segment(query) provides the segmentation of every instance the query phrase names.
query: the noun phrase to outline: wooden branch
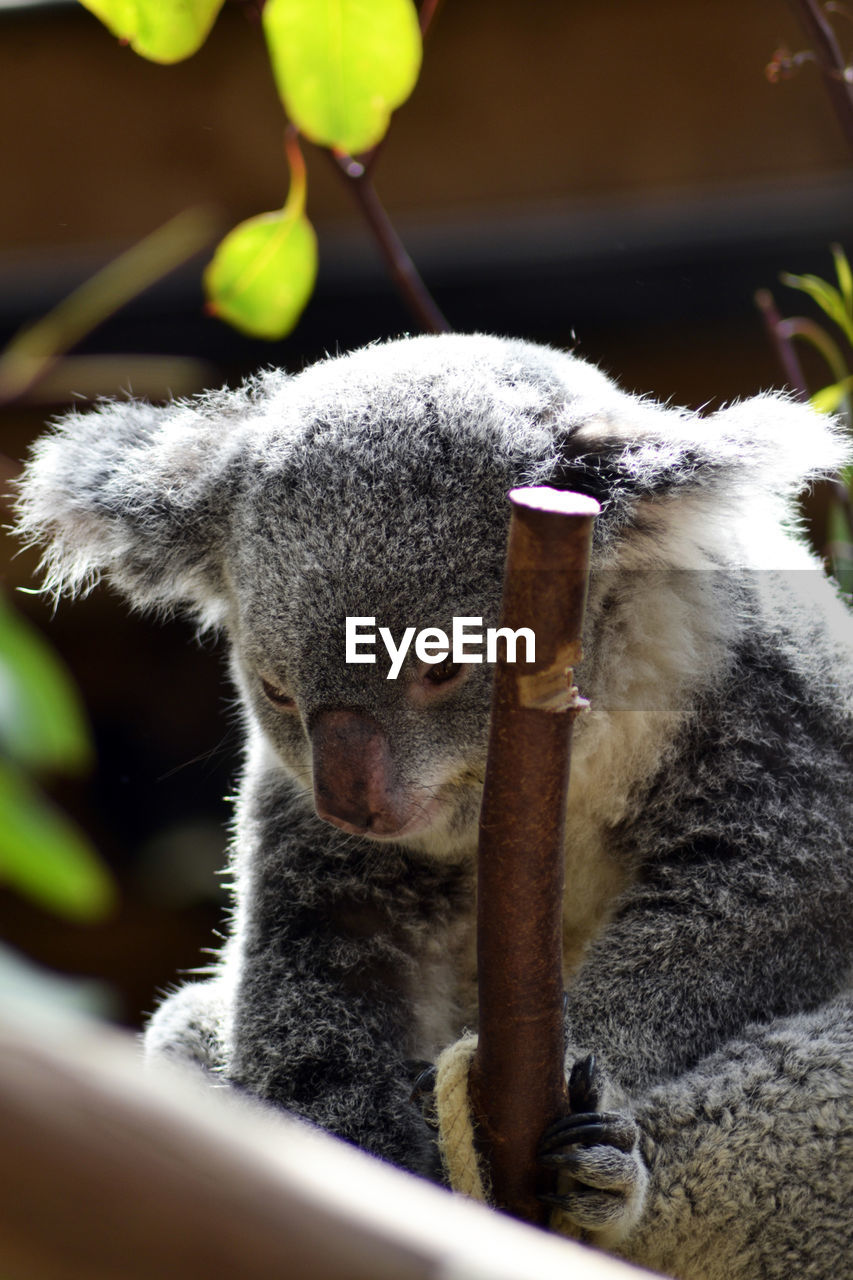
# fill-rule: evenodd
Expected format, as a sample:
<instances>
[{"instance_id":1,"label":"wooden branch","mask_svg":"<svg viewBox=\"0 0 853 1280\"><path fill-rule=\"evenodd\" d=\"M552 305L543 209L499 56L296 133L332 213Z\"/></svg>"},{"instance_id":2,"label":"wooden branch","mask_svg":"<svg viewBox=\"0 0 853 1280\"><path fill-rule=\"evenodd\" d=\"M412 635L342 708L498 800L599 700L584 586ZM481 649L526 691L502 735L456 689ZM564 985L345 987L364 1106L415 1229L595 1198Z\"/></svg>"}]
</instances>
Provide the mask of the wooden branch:
<instances>
[{"instance_id":1,"label":"wooden branch","mask_svg":"<svg viewBox=\"0 0 853 1280\"><path fill-rule=\"evenodd\" d=\"M488 760L480 822L478 889L479 1042L470 1077L471 1100L497 1206L531 1222L544 1223L549 1215L537 1194L550 1186L536 1159L536 1146L545 1128L567 1110L564 1062L562 931L566 812L572 724L580 706L571 671L581 657L580 641L587 586L592 526L599 504L583 495L540 488L513 491L501 627L531 627L536 640L535 663L496 664Z\"/></svg>"},{"instance_id":2,"label":"wooden branch","mask_svg":"<svg viewBox=\"0 0 853 1280\"><path fill-rule=\"evenodd\" d=\"M394 1169L297 1122L238 1096L168 1071L145 1071L134 1038L78 1019L64 1019L52 1029L7 1020L0 1023L0 1274L20 1280L201 1280L224 1276L255 1280L289 1276L323 1280L430 1280L449 1275L515 1280L628 1280L639 1272L567 1241L541 1234Z\"/></svg>"}]
</instances>

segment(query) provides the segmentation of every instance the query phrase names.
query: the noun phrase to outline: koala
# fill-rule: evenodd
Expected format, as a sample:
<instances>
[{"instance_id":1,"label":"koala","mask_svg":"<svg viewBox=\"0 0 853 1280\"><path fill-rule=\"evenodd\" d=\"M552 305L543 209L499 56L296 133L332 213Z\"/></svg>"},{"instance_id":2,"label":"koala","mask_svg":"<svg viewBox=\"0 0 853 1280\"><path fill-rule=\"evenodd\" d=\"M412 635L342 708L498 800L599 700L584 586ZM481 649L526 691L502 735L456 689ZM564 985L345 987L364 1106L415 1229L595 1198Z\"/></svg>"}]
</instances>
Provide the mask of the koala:
<instances>
[{"instance_id":1,"label":"koala","mask_svg":"<svg viewBox=\"0 0 853 1280\"><path fill-rule=\"evenodd\" d=\"M584 359L540 345L481 334L402 338L318 362L295 376L266 370L241 386L161 406L126 400L66 416L34 449L19 486L20 533L43 547L46 590L85 593L104 575L136 608L184 612L226 639L246 732L230 866L233 906L228 937L208 975L169 994L146 1028L147 1054L178 1059L416 1173L441 1178L434 1133L411 1096L416 1068L476 1026L475 859L490 709L490 664L403 647L408 628L452 630L454 617L498 625L511 486L544 484L586 493L599 501L578 685L591 707L575 726L567 839L572 854L564 904L566 1061L573 1111L542 1135L542 1165L555 1170L554 1227L686 1280L851 1277L849 1204L853 1181L853 860L853 623L800 534L792 500L807 483L842 466L849 452L837 427L783 394L763 394L703 416L628 393ZM374 661L345 661L348 618L375 625Z\"/></svg>"}]
</instances>

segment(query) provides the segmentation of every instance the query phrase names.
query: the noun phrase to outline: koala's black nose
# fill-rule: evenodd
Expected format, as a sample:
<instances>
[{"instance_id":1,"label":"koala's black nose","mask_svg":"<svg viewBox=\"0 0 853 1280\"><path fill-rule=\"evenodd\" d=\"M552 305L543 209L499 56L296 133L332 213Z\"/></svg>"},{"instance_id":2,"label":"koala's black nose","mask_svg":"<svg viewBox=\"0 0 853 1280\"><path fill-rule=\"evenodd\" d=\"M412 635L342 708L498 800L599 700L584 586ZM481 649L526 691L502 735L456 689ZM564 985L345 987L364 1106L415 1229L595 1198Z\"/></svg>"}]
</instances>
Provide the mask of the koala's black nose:
<instances>
[{"instance_id":1,"label":"koala's black nose","mask_svg":"<svg viewBox=\"0 0 853 1280\"><path fill-rule=\"evenodd\" d=\"M399 786L385 733L376 721L364 713L342 709L320 712L313 723L310 732L312 746L315 806L319 817L345 830L360 834L393 835L402 828L409 816L405 799Z\"/></svg>"}]
</instances>

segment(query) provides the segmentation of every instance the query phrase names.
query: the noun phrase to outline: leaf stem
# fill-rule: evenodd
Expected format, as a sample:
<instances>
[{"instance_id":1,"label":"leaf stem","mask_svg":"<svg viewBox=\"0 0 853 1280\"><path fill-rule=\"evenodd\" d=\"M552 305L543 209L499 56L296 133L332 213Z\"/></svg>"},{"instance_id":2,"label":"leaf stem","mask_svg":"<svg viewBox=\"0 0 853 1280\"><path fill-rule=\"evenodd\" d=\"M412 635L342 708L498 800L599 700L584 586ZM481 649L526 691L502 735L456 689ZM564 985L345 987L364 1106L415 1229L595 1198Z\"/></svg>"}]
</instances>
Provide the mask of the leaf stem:
<instances>
[{"instance_id":1,"label":"leaf stem","mask_svg":"<svg viewBox=\"0 0 853 1280\"><path fill-rule=\"evenodd\" d=\"M284 146L286 159L289 171L289 187L282 213L286 217L300 217L305 211L307 184L307 170L299 139L299 130L289 121L285 129Z\"/></svg>"},{"instance_id":2,"label":"leaf stem","mask_svg":"<svg viewBox=\"0 0 853 1280\"><path fill-rule=\"evenodd\" d=\"M418 14L419 24L422 38L425 38L432 23L443 0L422 0Z\"/></svg>"},{"instance_id":3,"label":"leaf stem","mask_svg":"<svg viewBox=\"0 0 853 1280\"><path fill-rule=\"evenodd\" d=\"M352 158L330 153L338 171L345 177L372 233L394 283L421 327L427 332L438 333L449 332L451 327L428 290L393 225L375 189L370 172L353 162Z\"/></svg>"},{"instance_id":4,"label":"leaf stem","mask_svg":"<svg viewBox=\"0 0 853 1280\"><path fill-rule=\"evenodd\" d=\"M789 0L809 38L830 100L849 146L853 152L853 72L847 63L832 27L826 15L826 11L817 0Z\"/></svg>"},{"instance_id":5,"label":"leaf stem","mask_svg":"<svg viewBox=\"0 0 853 1280\"><path fill-rule=\"evenodd\" d=\"M784 372L786 381L801 401L808 402L809 394L802 366L790 335L783 331L783 322L772 294L768 289L759 289L755 295L755 302L761 313L768 333Z\"/></svg>"},{"instance_id":6,"label":"leaf stem","mask_svg":"<svg viewBox=\"0 0 853 1280\"><path fill-rule=\"evenodd\" d=\"M801 318L783 320L778 311L773 296L768 289L759 289L755 296L755 302L761 312L769 335L785 373L786 381L801 401L809 403L810 396L802 367L792 339L797 334L813 342L832 366L833 361L821 345L815 341L814 329L819 331L819 327ZM849 530L853 531L853 501L845 483L837 474L829 480L832 496L843 512ZM825 552L832 561L833 557L829 552Z\"/></svg>"}]
</instances>

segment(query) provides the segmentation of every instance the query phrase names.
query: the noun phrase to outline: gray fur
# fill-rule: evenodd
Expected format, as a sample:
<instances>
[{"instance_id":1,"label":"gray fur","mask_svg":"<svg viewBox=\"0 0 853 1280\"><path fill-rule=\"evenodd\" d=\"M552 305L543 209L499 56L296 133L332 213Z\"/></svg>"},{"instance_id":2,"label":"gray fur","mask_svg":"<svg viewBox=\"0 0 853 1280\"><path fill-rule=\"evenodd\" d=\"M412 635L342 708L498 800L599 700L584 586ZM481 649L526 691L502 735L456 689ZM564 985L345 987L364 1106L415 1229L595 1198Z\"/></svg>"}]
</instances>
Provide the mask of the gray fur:
<instances>
[{"instance_id":1,"label":"gray fur","mask_svg":"<svg viewBox=\"0 0 853 1280\"><path fill-rule=\"evenodd\" d=\"M183 988L163 1004L147 1030L150 1052L181 1056L400 1165L436 1175L434 1140L409 1099L412 1058L430 1058L477 1019L473 935L473 863L488 721L490 671L476 665L450 695L424 706L411 657L398 680L386 681L386 666L343 663L344 617L374 615L395 634L472 615L497 625L510 485L548 482L594 494L602 502L579 684L594 708L577 726L570 797L572 866L565 910L569 1063L595 1050L638 1141L630 1153L603 1144L576 1154L568 1228L629 1257L689 1279L851 1276L845 1202L853 1189L850 1094L853 1035L847 981L853 959L853 746L853 625L792 528L791 498L812 479L841 465L847 451L830 423L784 397L768 394L704 417L636 398L573 355L489 336L404 339L319 363L295 378L269 371L241 388L158 409L128 401L67 418L36 447L21 484L21 532L44 547L48 589L86 590L103 574L137 606L183 609L226 634L245 711L247 749L232 854L234 909L231 936L209 981ZM384 731L401 786L425 815L421 828L394 840L346 835L314 815L308 733L321 713L337 706L367 713ZM299 712L284 714L264 696L262 679L290 692Z\"/></svg>"},{"instance_id":2,"label":"gray fur","mask_svg":"<svg viewBox=\"0 0 853 1280\"><path fill-rule=\"evenodd\" d=\"M642 1133L641 1152L650 1173L652 1210L618 1251L687 1280L725 1280L740 1275L772 1280L790 1280L791 1275L847 1278L851 1273L851 1205L853 1062L853 998L847 995L817 1010L763 1027L753 1027L679 1080L652 1090L637 1103L636 1116Z\"/></svg>"}]
</instances>

